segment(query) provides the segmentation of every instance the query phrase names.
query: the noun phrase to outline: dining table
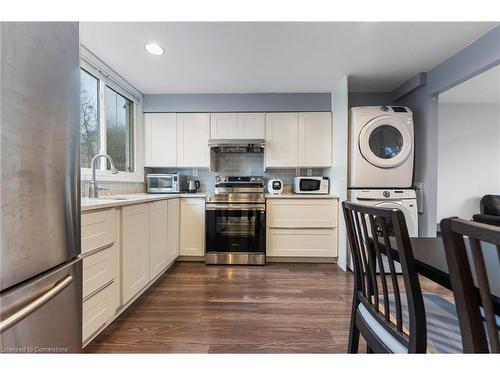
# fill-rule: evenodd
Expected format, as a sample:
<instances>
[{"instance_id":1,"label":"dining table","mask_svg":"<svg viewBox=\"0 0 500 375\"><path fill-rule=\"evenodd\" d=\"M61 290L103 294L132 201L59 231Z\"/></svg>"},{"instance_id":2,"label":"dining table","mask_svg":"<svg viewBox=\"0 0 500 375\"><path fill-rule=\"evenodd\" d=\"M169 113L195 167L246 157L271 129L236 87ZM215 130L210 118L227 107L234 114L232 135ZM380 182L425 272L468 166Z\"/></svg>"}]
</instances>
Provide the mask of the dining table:
<instances>
[{"instance_id":1,"label":"dining table","mask_svg":"<svg viewBox=\"0 0 500 375\"><path fill-rule=\"evenodd\" d=\"M410 239L417 272L421 275L452 291L452 288L443 241L441 237L419 237ZM483 243L483 253L491 291L494 307L497 314L500 314L500 266L499 251L495 245L487 243ZM399 262L399 254L394 236L390 238L391 254L394 260ZM467 240L465 243L469 259L469 263L472 265L472 259L471 249ZM384 255L386 252L383 240L379 240L379 249ZM472 274L475 284L478 285L473 267L471 266L472 270Z\"/></svg>"}]
</instances>

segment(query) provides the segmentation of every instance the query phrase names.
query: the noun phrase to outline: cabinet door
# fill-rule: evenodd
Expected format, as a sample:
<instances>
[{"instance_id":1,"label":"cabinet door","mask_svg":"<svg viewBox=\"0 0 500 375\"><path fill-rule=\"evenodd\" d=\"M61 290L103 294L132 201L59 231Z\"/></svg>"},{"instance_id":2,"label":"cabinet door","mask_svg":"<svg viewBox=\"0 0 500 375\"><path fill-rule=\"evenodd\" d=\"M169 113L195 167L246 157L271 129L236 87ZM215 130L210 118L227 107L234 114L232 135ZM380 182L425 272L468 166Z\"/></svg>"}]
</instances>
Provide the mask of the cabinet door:
<instances>
[{"instance_id":1,"label":"cabinet door","mask_svg":"<svg viewBox=\"0 0 500 375\"><path fill-rule=\"evenodd\" d=\"M145 167L173 167L177 166L177 141L176 113L145 113Z\"/></svg>"},{"instance_id":2,"label":"cabinet door","mask_svg":"<svg viewBox=\"0 0 500 375\"><path fill-rule=\"evenodd\" d=\"M204 256L205 248L205 227L204 223L205 219L205 209L204 207L205 203L204 199L196 198L182 198L180 206L180 255L187 256Z\"/></svg>"},{"instance_id":3,"label":"cabinet door","mask_svg":"<svg viewBox=\"0 0 500 375\"><path fill-rule=\"evenodd\" d=\"M122 283L123 303L125 304L145 286L149 280L149 208L148 203L122 207Z\"/></svg>"},{"instance_id":4,"label":"cabinet door","mask_svg":"<svg viewBox=\"0 0 500 375\"><path fill-rule=\"evenodd\" d=\"M267 228L267 256L298 257L333 257L337 256L337 250L336 229L275 229Z\"/></svg>"},{"instance_id":5,"label":"cabinet door","mask_svg":"<svg viewBox=\"0 0 500 375\"><path fill-rule=\"evenodd\" d=\"M211 130L210 139L234 139L238 138L237 132L238 128L238 117L237 113L211 113L210 118L210 132Z\"/></svg>"},{"instance_id":6,"label":"cabinet door","mask_svg":"<svg viewBox=\"0 0 500 375\"><path fill-rule=\"evenodd\" d=\"M167 247L168 251L167 260L167 264L169 264L177 258L179 254L179 221L180 217L179 212L179 197L174 199L168 199L168 226Z\"/></svg>"},{"instance_id":7,"label":"cabinet door","mask_svg":"<svg viewBox=\"0 0 500 375\"><path fill-rule=\"evenodd\" d=\"M238 137L241 139L265 139L265 113L238 113Z\"/></svg>"},{"instance_id":8,"label":"cabinet door","mask_svg":"<svg viewBox=\"0 0 500 375\"><path fill-rule=\"evenodd\" d=\"M210 153L208 144L210 129L209 113L179 113L177 116L177 143L178 167L209 167L210 161Z\"/></svg>"},{"instance_id":9,"label":"cabinet door","mask_svg":"<svg viewBox=\"0 0 500 375\"><path fill-rule=\"evenodd\" d=\"M303 112L298 115L298 164L299 167L331 167L331 151L332 133L331 112Z\"/></svg>"},{"instance_id":10,"label":"cabinet door","mask_svg":"<svg viewBox=\"0 0 500 375\"><path fill-rule=\"evenodd\" d=\"M149 203L149 259L149 279L152 280L164 270L168 264L168 202L164 200Z\"/></svg>"},{"instance_id":11,"label":"cabinet door","mask_svg":"<svg viewBox=\"0 0 500 375\"><path fill-rule=\"evenodd\" d=\"M332 228L337 226L337 218L338 212L336 199L296 199L268 199L266 205L266 226L274 228Z\"/></svg>"},{"instance_id":12,"label":"cabinet door","mask_svg":"<svg viewBox=\"0 0 500 375\"><path fill-rule=\"evenodd\" d=\"M266 143L265 154L265 167L296 167L298 160L297 152L298 140L298 113L266 113L266 124L265 139Z\"/></svg>"}]
</instances>

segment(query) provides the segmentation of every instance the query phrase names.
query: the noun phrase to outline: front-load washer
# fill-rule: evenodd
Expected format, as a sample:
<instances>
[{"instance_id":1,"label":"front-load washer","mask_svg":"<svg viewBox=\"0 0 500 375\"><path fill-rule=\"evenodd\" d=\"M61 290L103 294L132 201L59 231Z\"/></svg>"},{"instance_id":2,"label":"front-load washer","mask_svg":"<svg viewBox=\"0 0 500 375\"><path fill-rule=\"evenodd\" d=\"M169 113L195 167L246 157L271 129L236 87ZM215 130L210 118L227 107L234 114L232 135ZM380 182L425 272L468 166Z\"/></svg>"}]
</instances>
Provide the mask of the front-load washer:
<instances>
[{"instance_id":1,"label":"front-load washer","mask_svg":"<svg viewBox=\"0 0 500 375\"><path fill-rule=\"evenodd\" d=\"M412 112L408 107L396 106L366 106L350 108L349 116L349 179L348 188L410 188L412 184L414 157L414 129Z\"/></svg>"},{"instance_id":2,"label":"front-load washer","mask_svg":"<svg viewBox=\"0 0 500 375\"><path fill-rule=\"evenodd\" d=\"M357 189L353 190L348 190L348 200L351 202L377 208L383 208L400 209L404 215L409 237L418 237L418 219L417 200L415 191L410 189ZM349 255L349 268L352 268L352 260ZM396 271L401 272L400 266L397 264Z\"/></svg>"}]
</instances>

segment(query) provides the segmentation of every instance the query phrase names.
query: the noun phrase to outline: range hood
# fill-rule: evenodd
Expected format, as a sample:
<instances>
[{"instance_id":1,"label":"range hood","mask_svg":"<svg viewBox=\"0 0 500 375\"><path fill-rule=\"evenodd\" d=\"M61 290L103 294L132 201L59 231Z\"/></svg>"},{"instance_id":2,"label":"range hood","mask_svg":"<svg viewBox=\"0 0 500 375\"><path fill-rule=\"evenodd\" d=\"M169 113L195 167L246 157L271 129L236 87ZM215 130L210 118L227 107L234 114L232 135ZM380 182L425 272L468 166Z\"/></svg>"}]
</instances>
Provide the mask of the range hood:
<instances>
[{"instance_id":1,"label":"range hood","mask_svg":"<svg viewBox=\"0 0 500 375\"><path fill-rule=\"evenodd\" d=\"M265 144L264 139L210 139L208 143L210 150L216 153L263 153Z\"/></svg>"}]
</instances>

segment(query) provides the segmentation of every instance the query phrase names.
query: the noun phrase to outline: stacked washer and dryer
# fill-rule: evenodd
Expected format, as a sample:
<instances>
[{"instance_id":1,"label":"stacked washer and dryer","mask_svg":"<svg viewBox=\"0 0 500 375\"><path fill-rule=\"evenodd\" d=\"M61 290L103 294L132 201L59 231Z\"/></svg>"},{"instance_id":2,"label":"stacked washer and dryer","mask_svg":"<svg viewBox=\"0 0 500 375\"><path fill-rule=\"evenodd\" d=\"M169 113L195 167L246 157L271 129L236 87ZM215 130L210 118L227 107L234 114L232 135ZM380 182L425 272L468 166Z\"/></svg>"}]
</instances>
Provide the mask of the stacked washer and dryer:
<instances>
[{"instance_id":1,"label":"stacked washer and dryer","mask_svg":"<svg viewBox=\"0 0 500 375\"><path fill-rule=\"evenodd\" d=\"M412 185L414 158L414 128L412 112L408 107L396 106L365 106L350 108L349 157L348 197L350 201L375 207L396 208L400 209L404 214L410 237L418 237L418 220L417 203L415 190L411 189Z\"/></svg>"}]
</instances>

